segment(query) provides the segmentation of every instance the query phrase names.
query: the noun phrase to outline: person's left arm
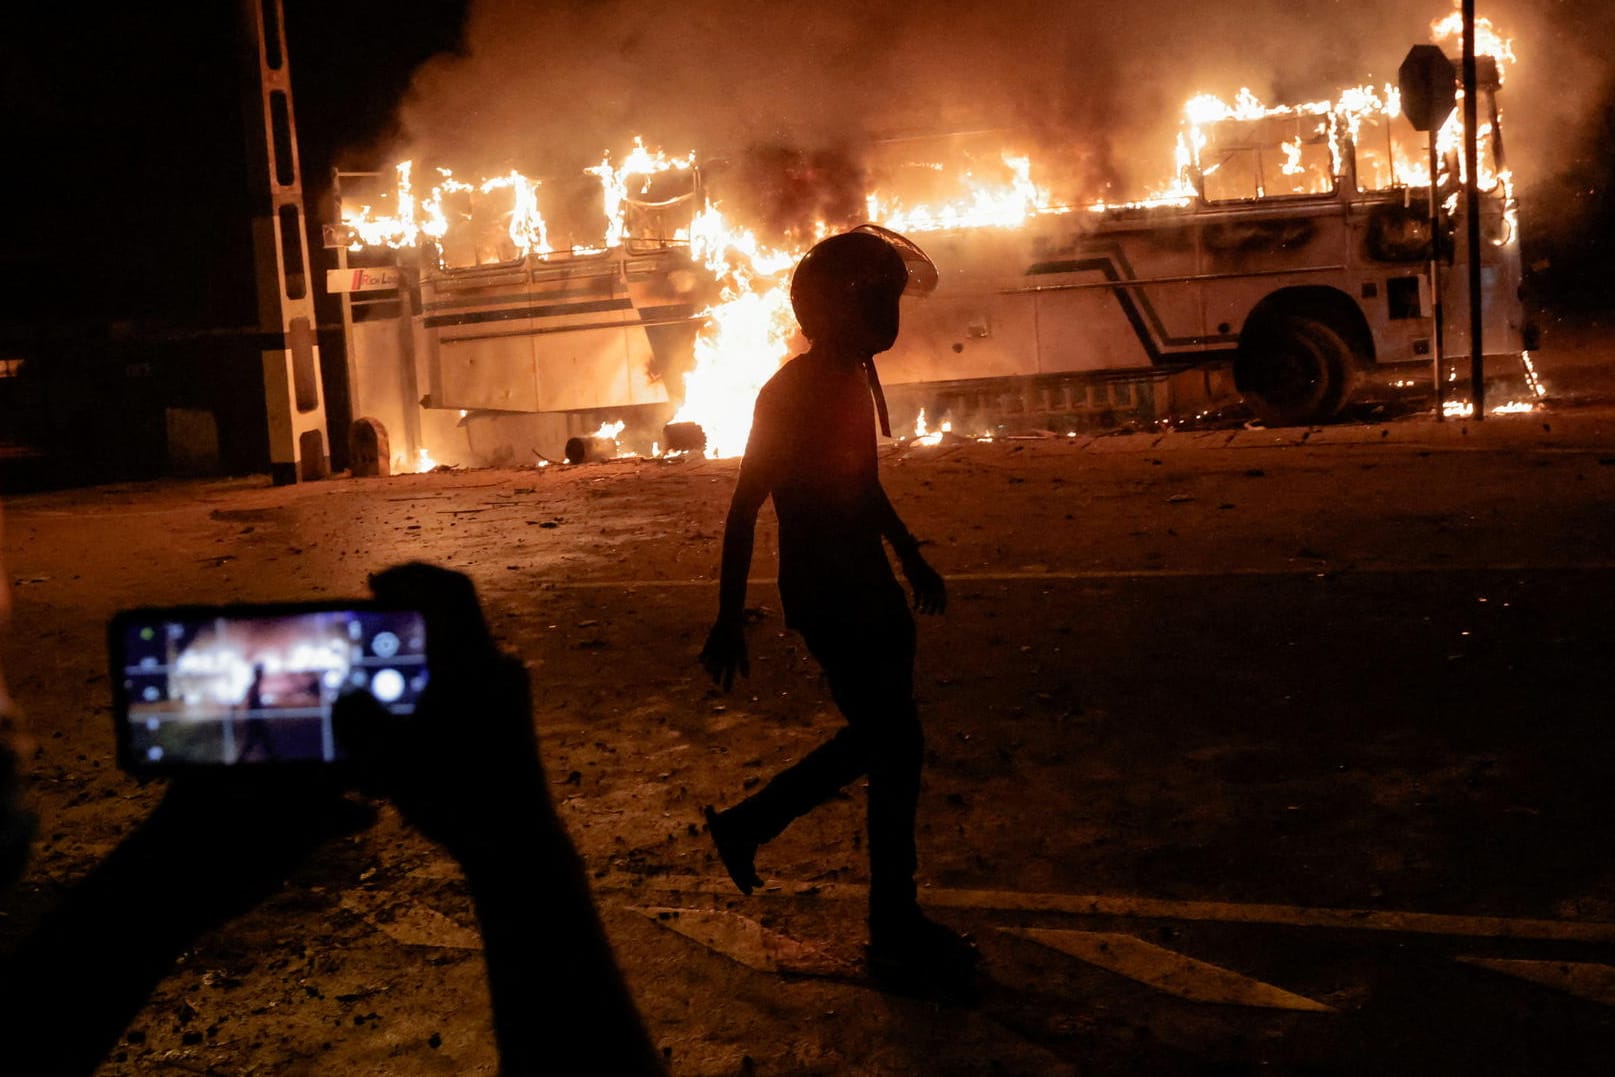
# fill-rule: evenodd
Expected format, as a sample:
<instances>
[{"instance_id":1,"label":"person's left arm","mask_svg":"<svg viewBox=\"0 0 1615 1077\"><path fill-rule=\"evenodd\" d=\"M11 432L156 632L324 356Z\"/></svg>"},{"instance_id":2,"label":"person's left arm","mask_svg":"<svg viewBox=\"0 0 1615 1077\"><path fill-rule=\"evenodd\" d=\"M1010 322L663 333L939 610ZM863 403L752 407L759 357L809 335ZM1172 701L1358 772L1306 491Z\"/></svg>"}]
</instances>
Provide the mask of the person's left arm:
<instances>
[{"instance_id":1,"label":"person's left arm","mask_svg":"<svg viewBox=\"0 0 1615 1077\"><path fill-rule=\"evenodd\" d=\"M944 612L947 604L946 586L943 578L926 560L920 551L920 544L900 517L878 480L872 490L873 511L881 533L896 554L913 591L914 607L919 613L940 614Z\"/></svg>"}]
</instances>

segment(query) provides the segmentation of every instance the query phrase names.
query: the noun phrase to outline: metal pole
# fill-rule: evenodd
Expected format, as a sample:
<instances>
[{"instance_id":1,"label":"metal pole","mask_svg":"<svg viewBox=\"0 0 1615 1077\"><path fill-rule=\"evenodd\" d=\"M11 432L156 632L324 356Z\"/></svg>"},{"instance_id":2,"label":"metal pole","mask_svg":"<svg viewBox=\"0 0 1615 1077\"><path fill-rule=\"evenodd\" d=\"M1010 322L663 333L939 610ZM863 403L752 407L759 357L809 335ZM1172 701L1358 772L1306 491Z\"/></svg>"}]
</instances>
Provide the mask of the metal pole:
<instances>
[{"instance_id":1,"label":"metal pole","mask_svg":"<svg viewBox=\"0 0 1615 1077\"><path fill-rule=\"evenodd\" d=\"M1471 391L1475 421L1484 420L1483 317L1481 289L1481 228L1478 192L1478 85L1475 45L1475 0L1462 0L1463 37L1464 147L1466 167L1465 197L1468 255L1468 280L1470 308Z\"/></svg>"},{"instance_id":2,"label":"metal pole","mask_svg":"<svg viewBox=\"0 0 1615 1077\"><path fill-rule=\"evenodd\" d=\"M1440 269L1440 219L1437 192L1438 160L1437 129L1432 124L1429 134L1429 174L1430 280L1434 326L1433 359L1435 386L1435 416L1437 421L1445 421L1445 373L1443 367L1443 314L1442 283Z\"/></svg>"}]
</instances>

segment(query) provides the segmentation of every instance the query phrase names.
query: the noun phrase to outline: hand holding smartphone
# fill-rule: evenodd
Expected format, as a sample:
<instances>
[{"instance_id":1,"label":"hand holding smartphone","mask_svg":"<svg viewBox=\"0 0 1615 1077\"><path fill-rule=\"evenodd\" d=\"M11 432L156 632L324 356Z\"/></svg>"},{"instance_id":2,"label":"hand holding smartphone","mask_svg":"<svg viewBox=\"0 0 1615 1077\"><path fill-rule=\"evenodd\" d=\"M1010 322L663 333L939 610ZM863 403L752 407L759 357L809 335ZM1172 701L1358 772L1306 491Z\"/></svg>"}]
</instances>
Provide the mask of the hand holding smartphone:
<instances>
[{"instance_id":1,"label":"hand holding smartphone","mask_svg":"<svg viewBox=\"0 0 1615 1077\"><path fill-rule=\"evenodd\" d=\"M391 800L405 819L449 852L464 869L486 945L494 1028L502 1070L663 1074L662 1056L646 1033L596 912L583 862L554 808L539 754L527 671L516 657L498 649L468 576L413 561L371 576L376 602L130 610L109 624L119 763L137 774L179 775L143 828L168 858L154 871L150 850L115 859L125 871L125 888L101 891L116 898L43 940L16 1006L0 1008L15 1029L38 1028L64 994L86 995L82 970L91 968L90 988L119 987L117 978L166 969L197 931L275 891L300 857L333 830L319 827L331 804L301 794L353 789ZM80 1038L87 1072L128 1025L127 1010L103 1021L103 1036ZM134 918L148 930L128 932L130 894L140 902ZM48 1062L60 1068L62 1047L50 1039ZM343 762L338 784L316 780ZM564 992L549 970L567 969ZM427 688L429 630L433 684ZM344 735L335 737L333 705ZM295 772L295 784L274 780Z\"/></svg>"},{"instance_id":2,"label":"hand holding smartphone","mask_svg":"<svg viewBox=\"0 0 1615 1077\"><path fill-rule=\"evenodd\" d=\"M358 599L334 602L144 608L119 612L108 625L118 765L140 775L166 775L235 766L331 766L346 758L332 728L331 707L347 691L365 690L393 715L411 714L429 679L426 619L421 612Z\"/></svg>"}]
</instances>

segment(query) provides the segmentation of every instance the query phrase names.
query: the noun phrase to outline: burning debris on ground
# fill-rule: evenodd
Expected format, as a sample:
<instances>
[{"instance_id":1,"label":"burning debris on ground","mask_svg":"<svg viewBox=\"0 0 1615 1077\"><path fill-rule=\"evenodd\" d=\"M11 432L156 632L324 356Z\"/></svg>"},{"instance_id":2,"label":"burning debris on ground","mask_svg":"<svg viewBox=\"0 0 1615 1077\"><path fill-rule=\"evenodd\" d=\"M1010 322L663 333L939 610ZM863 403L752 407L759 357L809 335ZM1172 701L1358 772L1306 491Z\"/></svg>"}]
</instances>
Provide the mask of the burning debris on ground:
<instances>
[{"instance_id":1,"label":"burning debris on ground","mask_svg":"<svg viewBox=\"0 0 1615 1077\"><path fill-rule=\"evenodd\" d=\"M568 440L565 449L565 459L567 463L574 464L616 458L620 453L618 438L626 425L619 421L615 423L605 424L592 435L585 437L575 437Z\"/></svg>"}]
</instances>

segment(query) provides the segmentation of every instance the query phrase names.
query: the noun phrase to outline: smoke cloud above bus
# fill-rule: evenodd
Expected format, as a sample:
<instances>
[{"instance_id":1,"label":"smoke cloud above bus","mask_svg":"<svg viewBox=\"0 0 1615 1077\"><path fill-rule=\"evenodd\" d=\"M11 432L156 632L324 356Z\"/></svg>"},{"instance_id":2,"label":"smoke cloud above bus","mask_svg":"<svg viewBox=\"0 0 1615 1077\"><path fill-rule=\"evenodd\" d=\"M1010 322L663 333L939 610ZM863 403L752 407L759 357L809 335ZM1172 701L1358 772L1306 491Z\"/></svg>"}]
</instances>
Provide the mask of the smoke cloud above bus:
<instances>
[{"instance_id":1,"label":"smoke cloud above bus","mask_svg":"<svg viewBox=\"0 0 1615 1077\"><path fill-rule=\"evenodd\" d=\"M1183 100L1201 91L1230 96L1244 86L1264 100L1310 100L1356 82L1392 82L1407 47L1427 40L1431 23L1449 10L1443 0L1378 0L1310 5L1264 0L1164 9L1111 0L1077 6L1048 0L953 6L897 0L874 7L846 2L780 7L713 0L654 7L623 0L539 8L512 0L481 0L471 8L461 50L423 65L399 113L402 144L371 148L379 160L410 156L486 176L504 169L571 168L638 135L671 151L734 155L762 145L821 155L884 136L1004 127L1033 133L1044 146L1064 148L1070 168L1091 198L1126 198L1170 171L1171 138ZM1571 0L1546 11L1527 3L1485 4L1481 11L1514 37L1522 58L1505 100L1532 120L1513 124L1516 171L1527 188L1567 154L1610 75L1596 44L1615 35L1615 11L1596 0Z\"/></svg>"}]
</instances>

